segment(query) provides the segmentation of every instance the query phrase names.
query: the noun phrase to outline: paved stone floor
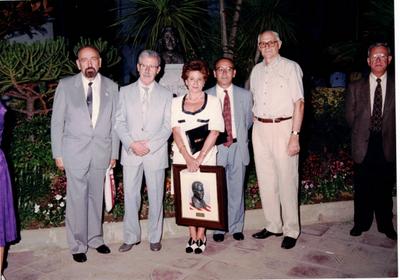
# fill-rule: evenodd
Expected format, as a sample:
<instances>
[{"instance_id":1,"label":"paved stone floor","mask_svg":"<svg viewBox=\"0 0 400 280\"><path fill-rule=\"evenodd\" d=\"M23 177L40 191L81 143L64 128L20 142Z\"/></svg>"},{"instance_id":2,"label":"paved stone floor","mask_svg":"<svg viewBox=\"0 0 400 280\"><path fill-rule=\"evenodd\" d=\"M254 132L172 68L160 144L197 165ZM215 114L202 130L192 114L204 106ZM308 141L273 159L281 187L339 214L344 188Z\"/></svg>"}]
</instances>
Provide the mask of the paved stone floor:
<instances>
[{"instance_id":1,"label":"paved stone floor","mask_svg":"<svg viewBox=\"0 0 400 280\"><path fill-rule=\"evenodd\" d=\"M41 279L45 280L78 279L92 280L100 279L233 279L321 278L398 277L397 242L390 240L376 230L376 224L372 226L371 230L359 237L353 237L348 235L353 223L332 223L304 226L295 248L288 250L279 248L283 237L273 237L263 240L252 239L251 235L255 231L245 231L245 241L236 241L230 236L226 236L224 243L217 243L212 240L212 232L208 233L208 245L205 253L201 255L186 254L184 250L186 238L171 238L162 241L163 247L160 252L153 252L149 250L149 244L146 240L128 252L119 254L118 249L119 244L109 244L112 251L110 255L100 255L94 249L88 252L88 262L81 264L74 262L68 250L51 248L43 250L10 253L8 257L8 267L4 273L8 280L26 280Z\"/></svg>"}]
</instances>

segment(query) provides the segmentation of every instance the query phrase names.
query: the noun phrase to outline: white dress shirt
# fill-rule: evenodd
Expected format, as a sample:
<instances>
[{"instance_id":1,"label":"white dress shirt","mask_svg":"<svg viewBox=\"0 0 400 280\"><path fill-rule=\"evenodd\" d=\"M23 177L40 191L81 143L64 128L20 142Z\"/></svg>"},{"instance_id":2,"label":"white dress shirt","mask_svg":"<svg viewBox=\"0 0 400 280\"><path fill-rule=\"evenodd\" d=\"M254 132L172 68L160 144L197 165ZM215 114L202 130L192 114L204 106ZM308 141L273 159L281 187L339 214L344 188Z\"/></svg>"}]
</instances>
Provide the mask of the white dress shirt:
<instances>
[{"instance_id":1,"label":"white dress shirt","mask_svg":"<svg viewBox=\"0 0 400 280\"><path fill-rule=\"evenodd\" d=\"M97 74L95 78L92 82L92 120L91 118L93 129L96 125L97 119L99 114L100 102L100 98L101 80L101 76ZM86 101L89 86L88 85L91 81L88 79L83 75L82 76L82 80L84 89L85 99Z\"/></svg>"},{"instance_id":2,"label":"white dress shirt","mask_svg":"<svg viewBox=\"0 0 400 280\"><path fill-rule=\"evenodd\" d=\"M377 80L376 82L377 77L373 74L371 72L369 76L370 94L371 110L371 114L372 116L373 109L375 92L377 84ZM384 75L380 77L381 81L382 95L382 113L383 111L386 93L387 77L387 73L386 71Z\"/></svg>"}]
</instances>

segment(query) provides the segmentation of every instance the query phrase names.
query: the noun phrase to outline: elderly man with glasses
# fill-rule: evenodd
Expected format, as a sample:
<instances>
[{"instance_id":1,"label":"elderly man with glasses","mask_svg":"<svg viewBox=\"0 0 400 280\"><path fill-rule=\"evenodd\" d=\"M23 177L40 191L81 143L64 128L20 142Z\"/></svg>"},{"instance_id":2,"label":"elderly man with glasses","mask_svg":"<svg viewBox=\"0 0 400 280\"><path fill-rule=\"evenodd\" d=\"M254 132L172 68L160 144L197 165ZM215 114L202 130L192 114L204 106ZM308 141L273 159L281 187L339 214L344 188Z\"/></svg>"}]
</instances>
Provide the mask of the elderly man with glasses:
<instances>
[{"instance_id":1,"label":"elderly man with glasses","mask_svg":"<svg viewBox=\"0 0 400 280\"><path fill-rule=\"evenodd\" d=\"M298 209L298 156L300 149L299 141L301 124L303 119L304 105L304 96L302 80L302 71L299 65L295 62L280 56L279 51L282 45L278 33L270 30L261 33L258 38L258 47L264 59L253 68L250 79L250 89L253 94L254 102L253 112L254 116L254 121L252 137L256 170L259 188L266 221L266 228L252 235L255 239L263 239L273 236L285 235L281 247L287 249L294 248L300 232Z\"/></svg>"},{"instance_id":2,"label":"elderly man with glasses","mask_svg":"<svg viewBox=\"0 0 400 280\"><path fill-rule=\"evenodd\" d=\"M157 52L150 50L144 50L139 55L137 67L139 74L139 79L134 83L121 88L119 104L117 110L115 129L122 142L121 163L123 167L125 212L124 217L124 243L119 247L119 252L126 252L141 241L141 233L138 214L141 204L141 191L143 176L144 174L149 200L149 217L148 238L151 251L160 251L161 243L163 215L163 203L165 170L168 166L168 151L167 142L171 134L170 121L170 112L172 97L172 93L154 80L160 71L161 58Z\"/></svg>"},{"instance_id":3,"label":"elderly man with glasses","mask_svg":"<svg viewBox=\"0 0 400 280\"><path fill-rule=\"evenodd\" d=\"M385 234L390 239L397 240L397 234L393 225L393 216L392 209L393 205L392 192L395 180L396 141L395 120L395 87L394 76L387 74L387 68L392 60L390 49L385 43L375 43L369 47L368 52L367 62L371 70L369 76L349 84L346 96L346 118L351 129L352 147L352 156L355 163L354 168L354 225L349 234L353 236L359 236L370 228L375 214L378 231Z\"/></svg>"}]
</instances>

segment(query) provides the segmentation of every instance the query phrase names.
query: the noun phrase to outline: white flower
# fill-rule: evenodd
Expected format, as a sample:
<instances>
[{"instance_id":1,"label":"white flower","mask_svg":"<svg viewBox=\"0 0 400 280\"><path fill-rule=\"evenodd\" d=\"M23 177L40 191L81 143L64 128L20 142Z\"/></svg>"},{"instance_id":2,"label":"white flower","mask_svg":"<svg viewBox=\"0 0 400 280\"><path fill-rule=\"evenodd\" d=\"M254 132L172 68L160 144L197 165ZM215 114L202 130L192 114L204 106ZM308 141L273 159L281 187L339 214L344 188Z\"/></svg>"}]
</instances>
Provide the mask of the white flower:
<instances>
[{"instance_id":1,"label":"white flower","mask_svg":"<svg viewBox=\"0 0 400 280\"><path fill-rule=\"evenodd\" d=\"M57 194L55 197L55 198L57 201L61 199L63 197L61 195Z\"/></svg>"},{"instance_id":2,"label":"white flower","mask_svg":"<svg viewBox=\"0 0 400 280\"><path fill-rule=\"evenodd\" d=\"M37 205L35 202L34 209L34 213L38 213L40 210L40 205Z\"/></svg>"},{"instance_id":3,"label":"white flower","mask_svg":"<svg viewBox=\"0 0 400 280\"><path fill-rule=\"evenodd\" d=\"M61 207L64 207L65 205L64 201L63 203L62 201L60 204Z\"/></svg>"},{"instance_id":4,"label":"white flower","mask_svg":"<svg viewBox=\"0 0 400 280\"><path fill-rule=\"evenodd\" d=\"M50 202L48 205L49 208L52 208L53 206L52 202L51 204Z\"/></svg>"}]
</instances>

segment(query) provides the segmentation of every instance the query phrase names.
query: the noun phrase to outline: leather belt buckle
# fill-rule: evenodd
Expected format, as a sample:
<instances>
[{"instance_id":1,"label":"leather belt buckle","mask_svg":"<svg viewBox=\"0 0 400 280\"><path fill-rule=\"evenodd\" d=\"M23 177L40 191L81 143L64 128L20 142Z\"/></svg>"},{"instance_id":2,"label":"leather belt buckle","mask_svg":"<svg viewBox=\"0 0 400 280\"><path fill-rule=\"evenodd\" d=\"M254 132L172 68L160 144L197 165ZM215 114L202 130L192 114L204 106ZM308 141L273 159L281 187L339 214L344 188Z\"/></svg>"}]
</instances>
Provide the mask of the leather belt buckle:
<instances>
[{"instance_id":1,"label":"leather belt buckle","mask_svg":"<svg viewBox=\"0 0 400 280\"><path fill-rule=\"evenodd\" d=\"M256 117L257 120L264 123L279 123L283 121L291 119L293 117L282 117L269 119L259 118L261 117Z\"/></svg>"}]
</instances>

